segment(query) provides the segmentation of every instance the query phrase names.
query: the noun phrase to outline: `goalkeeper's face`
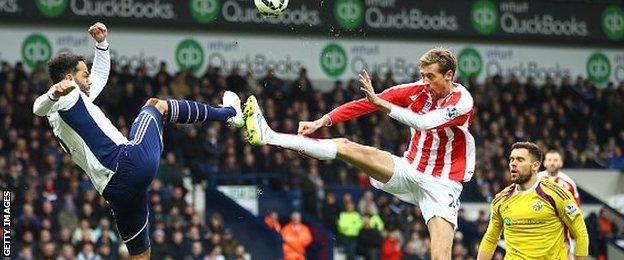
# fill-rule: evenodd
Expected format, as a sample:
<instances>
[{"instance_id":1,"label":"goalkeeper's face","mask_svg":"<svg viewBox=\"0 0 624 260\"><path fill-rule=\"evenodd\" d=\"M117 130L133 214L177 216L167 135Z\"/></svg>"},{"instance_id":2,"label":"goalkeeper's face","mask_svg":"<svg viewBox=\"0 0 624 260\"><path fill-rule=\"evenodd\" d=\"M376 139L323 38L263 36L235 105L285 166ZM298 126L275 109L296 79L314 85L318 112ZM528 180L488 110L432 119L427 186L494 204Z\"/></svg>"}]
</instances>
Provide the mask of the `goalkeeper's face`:
<instances>
[{"instance_id":1,"label":"goalkeeper's face","mask_svg":"<svg viewBox=\"0 0 624 260\"><path fill-rule=\"evenodd\" d=\"M529 150L522 148L520 149L513 149L510 156L509 167L512 182L518 184L523 184L530 180L533 174L536 174L539 168L540 164L539 160L530 155Z\"/></svg>"},{"instance_id":2,"label":"goalkeeper's face","mask_svg":"<svg viewBox=\"0 0 624 260\"><path fill-rule=\"evenodd\" d=\"M76 71L72 76L73 79L77 84L82 92L84 92L88 97L90 93L90 88L91 82L89 78L89 71L84 61L80 61L76 67Z\"/></svg>"}]
</instances>

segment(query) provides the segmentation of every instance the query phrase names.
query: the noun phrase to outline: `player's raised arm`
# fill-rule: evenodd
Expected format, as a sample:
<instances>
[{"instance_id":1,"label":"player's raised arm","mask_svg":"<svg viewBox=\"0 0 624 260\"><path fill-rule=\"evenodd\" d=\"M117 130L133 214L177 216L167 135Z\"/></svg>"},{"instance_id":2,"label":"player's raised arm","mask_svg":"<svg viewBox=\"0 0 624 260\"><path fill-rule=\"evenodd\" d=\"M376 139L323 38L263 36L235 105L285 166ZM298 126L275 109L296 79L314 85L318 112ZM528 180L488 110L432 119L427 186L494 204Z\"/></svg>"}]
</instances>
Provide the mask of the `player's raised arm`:
<instances>
[{"instance_id":1,"label":"player's raised arm","mask_svg":"<svg viewBox=\"0 0 624 260\"><path fill-rule=\"evenodd\" d=\"M98 22L91 26L88 31L96 42L95 47L95 54L91 71L90 78L89 78L92 83L90 90L89 97L92 101L96 99L106 85L109 76L111 64L111 60L109 46L107 39L107 33L108 35L107 27L102 23Z\"/></svg>"},{"instance_id":2,"label":"player's raised arm","mask_svg":"<svg viewBox=\"0 0 624 260\"><path fill-rule=\"evenodd\" d=\"M479 260L491 260L495 251L502 232L503 224L502 218L499 213L499 203L502 196L498 195L500 196L495 197L491 204L491 213L489 223L486 232L483 237L480 244L478 253L477 258Z\"/></svg>"},{"instance_id":3,"label":"player's raised arm","mask_svg":"<svg viewBox=\"0 0 624 260\"><path fill-rule=\"evenodd\" d=\"M314 121L306 121L300 122L298 134L307 135L312 133L323 126L329 126L344 121L356 118L363 115L373 112L380 108L369 100L369 98L363 98L351 101L340 106L334 109L322 117ZM400 107L408 106L412 101L409 97L423 90L424 86L418 83L408 83L388 88L378 95L375 95L378 99ZM368 86L372 89L372 85L371 80L367 72L364 71L359 75L361 87Z\"/></svg>"}]
</instances>

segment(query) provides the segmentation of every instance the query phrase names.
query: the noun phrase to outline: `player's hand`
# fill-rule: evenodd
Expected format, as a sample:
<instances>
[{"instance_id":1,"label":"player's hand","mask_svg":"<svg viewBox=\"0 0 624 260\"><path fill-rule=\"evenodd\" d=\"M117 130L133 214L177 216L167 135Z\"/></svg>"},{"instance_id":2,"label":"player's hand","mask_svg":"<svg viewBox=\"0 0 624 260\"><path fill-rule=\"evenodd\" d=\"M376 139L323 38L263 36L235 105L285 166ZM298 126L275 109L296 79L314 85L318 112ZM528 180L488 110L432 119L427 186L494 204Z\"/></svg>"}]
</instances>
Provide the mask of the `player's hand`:
<instances>
[{"instance_id":1,"label":"player's hand","mask_svg":"<svg viewBox=\"0 0 624 260\"><path fill-rule=\"evenodd\" d=\"M64 96L68 94L76 88L76 84L72 80L68 80L66 79L54 85L53 84L54 91L53 89L52 95L54 99L58 99L62 96Z\"/></svg>"},{"instance_id":2,"label":"player's hand","mask_svg":"<svg viewBox=\"0 0 624 260\"><path fill-rule=\"evenodd\" d=\"M309 135L313 133L320 128L328 124L325 120L329 120L325 116L313 121L302 121L299 123L298 130L298 134L301 135Z\"/></svg>"},{"instance_id":3,"label":"player's hand","mask_svg":"<svg viewBox=\"0 0 624 260\"><path fill-rule=\"evenodd\" d=\"M107 30L106 26L102 23L98 22L94 24L88 29L88 31L95 40L99 43L105 40L107 36Z\"/></svg>"},{"instance_id":4,"label":"player's hand","mask_svg":"<svg viewBox=\"0 0 624 260\"><path fill-rule=\"evenodd\" d=\"M360 75L359 73L359 81L361 85L360 90L363 91L366 97L370 103L375 105L379 105L381 100L375 93L370 77L366 71L365 69Z\"/></svg>"}]
</instances>

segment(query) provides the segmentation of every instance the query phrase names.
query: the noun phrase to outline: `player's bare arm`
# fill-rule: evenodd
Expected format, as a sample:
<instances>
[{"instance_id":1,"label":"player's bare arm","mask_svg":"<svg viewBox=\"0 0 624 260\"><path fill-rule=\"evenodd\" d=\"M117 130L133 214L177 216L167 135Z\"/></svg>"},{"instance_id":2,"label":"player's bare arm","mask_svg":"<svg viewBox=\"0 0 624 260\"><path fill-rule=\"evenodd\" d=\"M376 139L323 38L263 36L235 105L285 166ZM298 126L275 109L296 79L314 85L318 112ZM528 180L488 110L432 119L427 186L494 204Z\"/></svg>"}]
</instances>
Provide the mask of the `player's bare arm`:
<instances>
[{"instance_id":1,"label":"player's bare arm","mask_svg":"<svg viewBox=\"0 0 624 260\"><path fill-rule=\"evenodd\" d=\"M389 113L391 108L391 103L383 99L376 94L375 94L369 74L364 70L359 76L359 81L361 85L360 89L364 92L367 98L368 102L376 106L380 110L386 113ZM328 126L332 124L330 117L328 115L324 115L324 116L316 120L312 121L303 121L299 123L298 132L299 135L309 135L313 133L320 128L324 126Z\"/></svg>"},{"instance_id":2,"label":"player's bare arm","mask_svg":"<svg viewBox=\"0 0 624 260\"><path fill-rule=\"evenodd\" d=\"M378 109L386 113L390 112L392 104L376 95L374 91L370 77L365 69L359 76L359 81L361 85L360 90L363 91L368 101L372 104L378 107Z\"/></svg>"}]
</instances>

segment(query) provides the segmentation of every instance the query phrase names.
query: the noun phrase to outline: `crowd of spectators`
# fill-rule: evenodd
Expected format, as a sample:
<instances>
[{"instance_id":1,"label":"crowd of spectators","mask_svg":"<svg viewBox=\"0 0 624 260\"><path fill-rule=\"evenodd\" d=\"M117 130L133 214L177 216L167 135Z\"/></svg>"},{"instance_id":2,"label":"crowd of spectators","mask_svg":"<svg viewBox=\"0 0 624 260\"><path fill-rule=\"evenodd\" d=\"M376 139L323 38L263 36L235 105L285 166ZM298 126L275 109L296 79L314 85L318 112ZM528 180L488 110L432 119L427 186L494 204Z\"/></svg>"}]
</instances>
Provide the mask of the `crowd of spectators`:
<instances>
[{"instance_id":1,"label":"crowd of spectators","mask_svg":"<svg viewBox=\"0 0 624 260\"><path fill-rule=\"evenodd\" d=\"M151 218L152 254L158 250L175 258L221 255L235 257L246 253L243 245L238 245L224 227L215 231L210 222L205 224L182 198L186 192L182 184L185 173L196 183L220 175L220 184L245 184L246 176L257 175L261 184L280 191L301 190L304 213L325 221L328 216L335 216L335 220L325 222L327 227L345 235L343 239L346 252L356 252L379 240L357 237L362 233L375 233L382 218L383 249L401 248L404 255L422 255L427 246L425 227L417 221L420 213L417 207L402 205L393 197L377 203L375 211L358 205L356 210L362 217L362 229L357 232L341 229L340 217L349 215L354 205L344 198L334 206L328 205L331 198L328 188L335 185L371 188L365 173L338 161L320 161L308 159L288 150L252 147L245 142L244 133L215 122L191 125L168 125L163 136L165 144L162 163L151 191L152 214ZM96 194L85 175L60 148L45 118L35 117L32 112L32 102L51 85L44 64L40 62L30 73L20 64L2 63L0 74L0 185L15 190L17 242L18 253L37 257L52 254L70 259L74 256L93 257L119 254L119 239L114 230L110 213L101 197ZM565 166L573 168L616 168L622 160L624 143L624 82L596 88L588 79L548 78L540 85L530 77L522 81L514 76L504 79L496 75L477 83L476 79L459 80L472 92L477 112L470 127L477 144L477 167L473 180L464 186L463 200L489 202L495 194L509 183L505 170L507 166L507 147L517 140L532 140L545 147L565 151ZM316 119L341 104L363 96L355 79L334 82L327 92L316 91L304 70L294 79L282 79L271 69L264 75L254 75L237 70L223 71L213 66L200 76L187 71L170 74L166 64L162 63L157 73L149 74L145 68L113 67L107 86L96 102L123 134L127 134L135 117L147 98L184 98L219 105L223 90L233 90L244 100L250 93L258 96L265 115L272 128L281 132L295 133L299 121ZM344 137L400 155L408 146L409 129L378 112L357 119L319 130L316 137ZM373 74L373 83L377 92L399 83L417 80L417 75L409 79L396 79L389 73L385 75ZM474 253L474 237L458 234L456 240L472 241L456 251L469 255ZM476 222L476 230L482 232L483 223ZM282 178L270 178L268 173L277 173Z\"/></svg>"}]
</instances>

